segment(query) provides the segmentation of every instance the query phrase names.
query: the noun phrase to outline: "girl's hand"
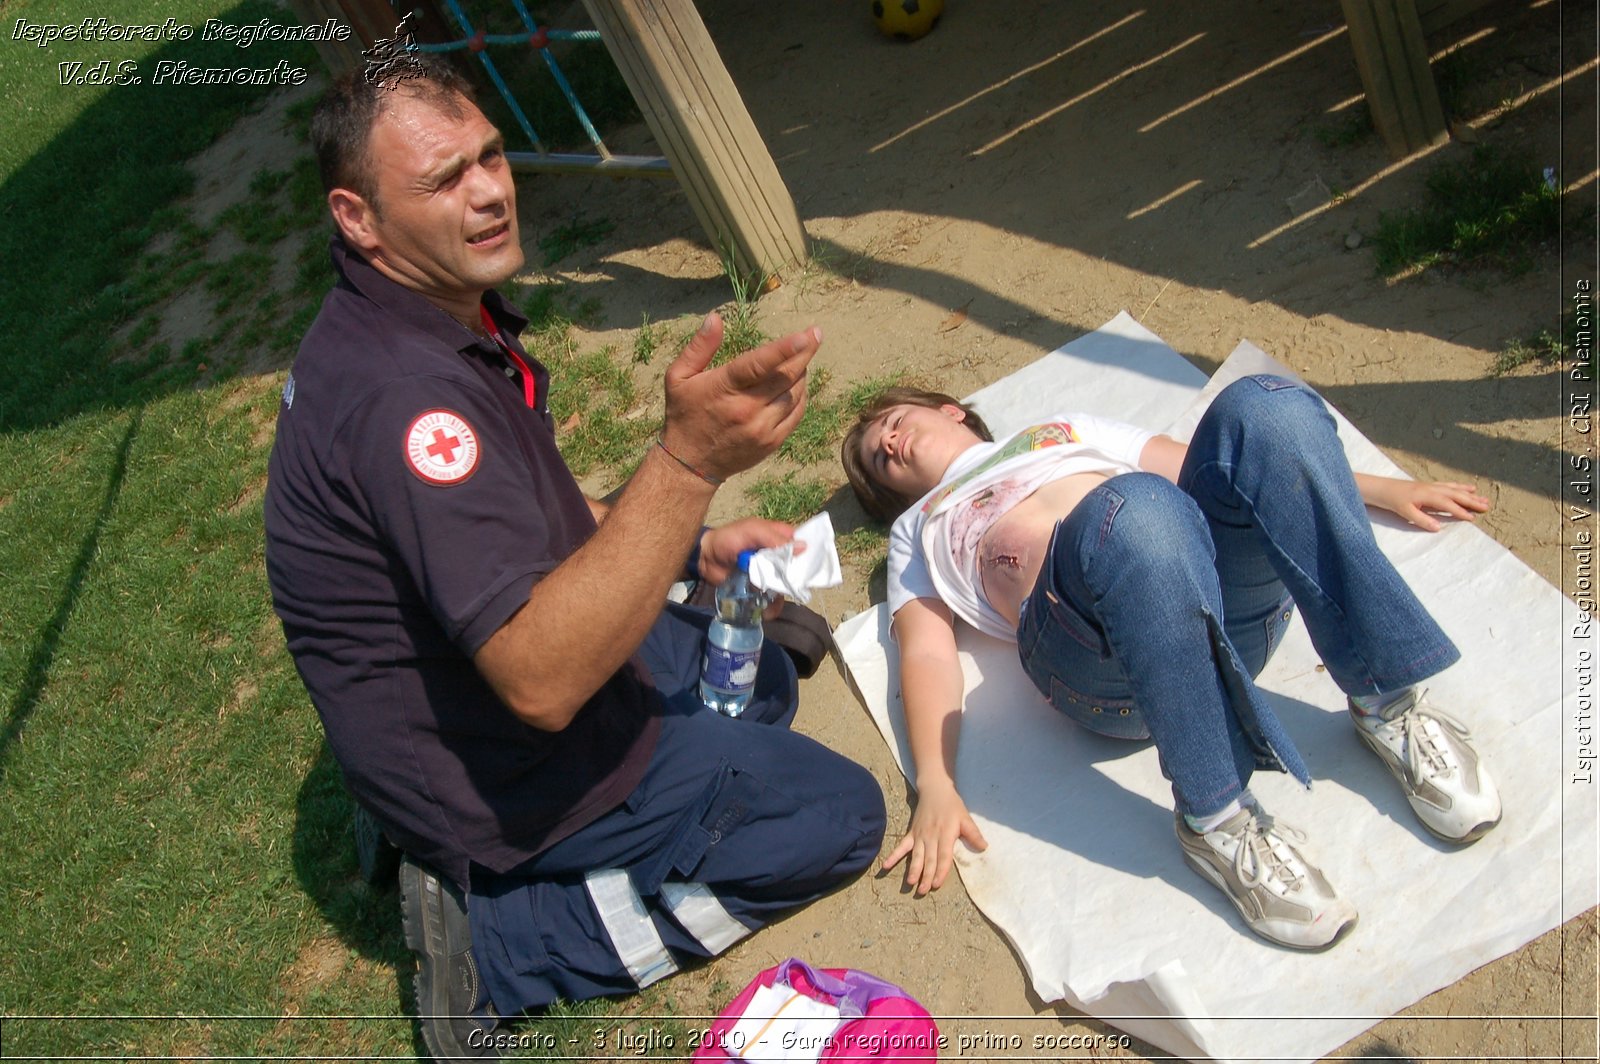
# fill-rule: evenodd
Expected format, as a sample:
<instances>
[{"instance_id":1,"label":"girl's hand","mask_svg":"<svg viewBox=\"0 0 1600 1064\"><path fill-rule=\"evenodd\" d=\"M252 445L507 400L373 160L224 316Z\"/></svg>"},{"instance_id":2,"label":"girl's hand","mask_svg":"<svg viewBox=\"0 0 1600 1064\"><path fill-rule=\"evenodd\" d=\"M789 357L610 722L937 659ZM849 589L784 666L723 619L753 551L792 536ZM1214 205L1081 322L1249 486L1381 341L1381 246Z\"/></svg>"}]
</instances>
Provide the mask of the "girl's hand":
<instances>
[{"instance_id":1,"label":"girl's hand","mask_svg":"<svg viewBox=\"0 0 1600 1064\"><path fill-rule=\"evenodd\" d=\"M1489 499L1478 494L1474 485L1451 482L1422 482L1384 478L1373 478L1378 480L1373 497L1366 500L1396 514L1411 524L1429 532L1438 532L1442 526L1436 515L1446 515L1460 520L1473 521L1478 513L1488 512L1492 505Z\"/></svg>"},{"instance_id":2,"label":"girl's hand","mask_svg":"<svg viewBox=\"0 0 1600 1064\"><path fill-rule=\"evenodd\" d=\"M952 867L955 843L958 839L979 853L987 848L987 843L953 784L946 781L920 788L909 831L885 859L882 867L885 873L909 855L904 884L920 897L942 886Z\"/></svg>"}]
</instances>

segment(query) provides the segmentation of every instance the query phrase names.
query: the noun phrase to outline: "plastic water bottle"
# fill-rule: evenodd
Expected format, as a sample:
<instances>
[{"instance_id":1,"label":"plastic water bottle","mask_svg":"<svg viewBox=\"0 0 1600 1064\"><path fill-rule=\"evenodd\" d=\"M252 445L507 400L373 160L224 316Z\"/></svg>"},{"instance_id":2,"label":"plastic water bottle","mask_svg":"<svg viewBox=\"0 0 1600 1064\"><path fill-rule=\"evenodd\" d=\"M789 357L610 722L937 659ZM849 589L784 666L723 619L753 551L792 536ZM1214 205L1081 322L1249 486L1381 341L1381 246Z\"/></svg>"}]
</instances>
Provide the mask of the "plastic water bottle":
<instances>
[{"instance_id":1,"label":"plastic water bottle","mask_svg":"<svg viewBox=\"0 0 1600 1064\"><path fill-rule=\"evenodd\" d=\"M708 630L699 688L702 699L708 707L732 718L743 714L752 696L763 639L762 612L767 603L766 595L750 582L748 569L754 550L740 552L736 568L718 587L715 594L715 613Z\"/></svg>"}]
</instances>

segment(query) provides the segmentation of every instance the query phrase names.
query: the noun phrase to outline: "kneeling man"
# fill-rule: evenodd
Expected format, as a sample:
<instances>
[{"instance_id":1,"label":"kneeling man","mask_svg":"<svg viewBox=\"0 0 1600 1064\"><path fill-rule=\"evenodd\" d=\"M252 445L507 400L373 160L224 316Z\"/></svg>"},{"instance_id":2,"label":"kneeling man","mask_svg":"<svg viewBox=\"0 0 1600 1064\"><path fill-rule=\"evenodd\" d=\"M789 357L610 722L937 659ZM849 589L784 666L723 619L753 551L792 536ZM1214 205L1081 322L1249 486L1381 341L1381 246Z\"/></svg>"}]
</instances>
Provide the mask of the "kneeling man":
<instances>
[{"instance_id":1,"label":"kneeling man","mask_svg":"<svg viewBox=\"0 0 1600 1064\"><path fill-rule=\"evenodd\" d=\"M780 650L762 657L756 697L744 719L728 719L702 707L695 691L705 616L664 602L671 583L686 571L719 581L742 549L788 542L789 526L752 519L701 529L717 484L775 451L804 413L806 369L821 339L811 328L709 369L723 326L713 314L667 372L663 433L612 506L586 499L559 456L548 401L549 374L516 339L527 322L494 291L522 266L514 187L500 136L447 67L413 61L340 81L319 106L312 133L336 231L330 251L339 277L303 342L283 392L265 507L268 577L289 646L352 793L402 849L401 896L408 944L419 954L417 1007L427 1048L438 1057L493 1056L497 1018L555 1001L629 992L723 949L783 911L817 898L871 863L885 827L882 792L867 771L788 729L798 696L794 670Z\"/></svg>"}]
</instances>

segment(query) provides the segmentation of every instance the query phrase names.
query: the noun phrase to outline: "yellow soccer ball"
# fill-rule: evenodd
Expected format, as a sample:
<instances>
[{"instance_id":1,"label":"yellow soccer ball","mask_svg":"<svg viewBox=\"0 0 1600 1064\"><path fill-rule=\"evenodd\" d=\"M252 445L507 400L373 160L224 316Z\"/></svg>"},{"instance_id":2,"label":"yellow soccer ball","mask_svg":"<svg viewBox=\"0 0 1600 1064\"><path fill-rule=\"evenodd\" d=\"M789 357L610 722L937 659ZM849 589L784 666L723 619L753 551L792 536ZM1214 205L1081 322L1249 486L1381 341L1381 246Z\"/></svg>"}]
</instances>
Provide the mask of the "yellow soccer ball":
<instances>
[{"instance_id":1,"label":"yellow soccer ball","mask_svg":"<svg viewBox=\"0 0 1600 1064\"><path fill-rule=\"evenodd\" d=\"M935 26L944 8L944 0L873 0L872 11L874 19L881 32L888 36L905 41L915 40L925 35Z\"/></svg>"}]
</instances>

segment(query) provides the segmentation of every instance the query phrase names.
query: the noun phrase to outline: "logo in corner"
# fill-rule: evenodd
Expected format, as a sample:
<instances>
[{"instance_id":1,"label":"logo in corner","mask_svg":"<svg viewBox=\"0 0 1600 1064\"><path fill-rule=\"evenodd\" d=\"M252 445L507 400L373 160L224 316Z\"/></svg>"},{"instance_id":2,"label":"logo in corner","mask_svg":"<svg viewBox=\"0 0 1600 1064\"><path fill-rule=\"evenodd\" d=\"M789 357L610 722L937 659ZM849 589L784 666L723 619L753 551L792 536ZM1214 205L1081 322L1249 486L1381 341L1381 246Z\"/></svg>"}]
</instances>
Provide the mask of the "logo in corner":
<instances>
[{"instance_id":1,"label":"logo in corner","mask_svg":"<svg viewBox=\"0 0 1600 1064\"><path fill-rule=\"evenodd\" d=\"M395 89L399 82L426 74L417 57L418 48L411 23L417 12L413 9L395 27L392 37L379 39L361 53L364 60L363 75L369 84L379 85L391 90Z\"/></svg>"},{"instance_id":2,"label":"logo in corner","mask_svg":"<svg viewBox=\"0 0 1600 1064\"><path fill-rule=\"evenodd\" d=\"M426 483L443 486L460 483L469 478L477 468L481 455L478 438L471 426L459 415L452 411L438 409L428 411L415 418L406 432L405 445L405 458L412 472Z\"/></svg>"}]
</instances>

